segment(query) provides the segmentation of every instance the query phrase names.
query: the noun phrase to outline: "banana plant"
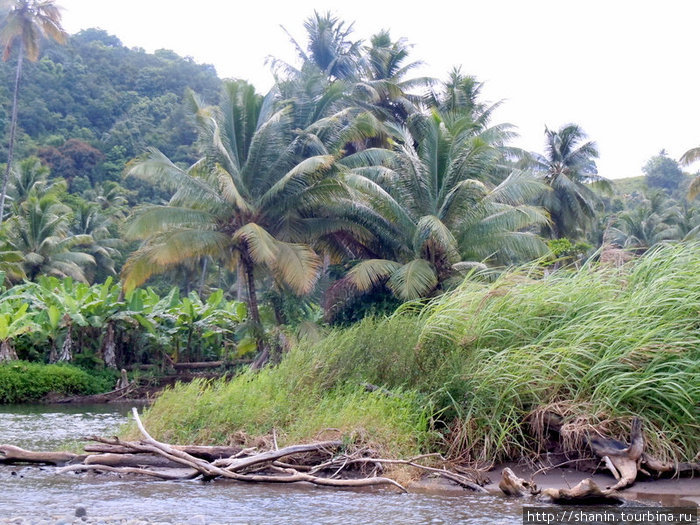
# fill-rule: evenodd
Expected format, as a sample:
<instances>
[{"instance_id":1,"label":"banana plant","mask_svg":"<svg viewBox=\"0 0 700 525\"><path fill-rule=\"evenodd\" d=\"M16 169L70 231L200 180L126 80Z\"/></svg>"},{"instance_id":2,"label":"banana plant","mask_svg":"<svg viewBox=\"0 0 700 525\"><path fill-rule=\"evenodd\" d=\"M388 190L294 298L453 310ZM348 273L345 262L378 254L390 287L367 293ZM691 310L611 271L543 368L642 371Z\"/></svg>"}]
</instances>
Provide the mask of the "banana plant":
<instances>
[{"instance_id":1,"label":"banana plant","mask_svg":"<svg viewBox=\"0 0 700 525\"><path fill-rule=\"evenodd\" d=\"M14 346L14 340L21 335L29 332L36 328L36 325L32 319L32 315L28 312L29 304L23 303L17 308L9 302L2 302L0 305L0 362L10 361L18 359Z\"/></svg>"},{"instance_id":2,"label":"banana plant","mask_svg":"<svg viewBox=\"0 0 700 525\"><path fill-rule=\"evenodd\" d=\"M247 311L244 303L238 302L226 303L222 290L217 290L203 302L196 292L192 292L181 300L180 303L171 308L169 313L175 318L175 325L178 348L183 347L184 355L188 358L192 358L194 340L198 342L198 351L194 352L200 358L205 351L211 352L222 346L226 338L232 339L234 329L244 321ZM184 346L180 344L180 337L184 337Z\"/></svg>"}]
</instances>

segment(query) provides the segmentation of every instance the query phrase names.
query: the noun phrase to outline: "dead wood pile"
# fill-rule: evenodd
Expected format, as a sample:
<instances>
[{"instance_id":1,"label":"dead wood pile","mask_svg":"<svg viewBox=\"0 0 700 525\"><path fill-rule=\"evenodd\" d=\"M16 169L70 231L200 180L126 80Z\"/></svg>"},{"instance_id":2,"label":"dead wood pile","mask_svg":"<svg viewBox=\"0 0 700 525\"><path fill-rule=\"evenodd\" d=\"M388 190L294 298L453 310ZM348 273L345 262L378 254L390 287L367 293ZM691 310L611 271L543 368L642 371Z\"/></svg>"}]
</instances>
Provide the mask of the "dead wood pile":
<instances>
[{"instance_id":1,"label":"dead wood pile","mask_svg":"<svg viewBox=\"0 0 700 525\"><path fill-rule=\"evenodd\" d=\"M487 492L476 481L465 474L442 468L424 465L421 461L430 457L433 464L445 461L439 454L428 454L404 460L367 457L367 449L346 452L342 441L327 441L283 447L261 452L254 448L211 446L181 446L164 443L153 438L145 428L135 407L132 412L143 439L139 441L123 441L117 438L90 437L91 444L85 446L85 455L68 452L32 452L10 445L0 445L0 464L36 463L62 466L57 472L93 471L144 476L165 480L185 480L199 478L205 480L224 479L247 482L284 483L307 482L316 485L336 487L361 487L383 485L392 486L405 493L405 488L394 480L380 475L386 465L406 465L427 473L445 478L465 488L481 492Z\"/></svg>"}]
</instances>

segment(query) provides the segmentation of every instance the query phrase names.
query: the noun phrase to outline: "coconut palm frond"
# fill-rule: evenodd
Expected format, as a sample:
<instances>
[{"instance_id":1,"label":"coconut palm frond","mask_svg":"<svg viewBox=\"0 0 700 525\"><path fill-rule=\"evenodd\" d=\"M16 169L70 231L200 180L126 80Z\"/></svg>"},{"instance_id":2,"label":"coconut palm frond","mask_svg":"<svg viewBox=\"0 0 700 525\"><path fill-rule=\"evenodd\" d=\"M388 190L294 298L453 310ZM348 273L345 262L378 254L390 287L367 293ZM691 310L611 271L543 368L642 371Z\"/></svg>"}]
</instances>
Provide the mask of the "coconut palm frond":
<instances>
[{"instance_id":1,"label":"coconut palm frond","mask_svg":"<svg viewBox=\"0 0 700 525\"><path fill-rule=\"evenodd\" d=\"M387 284L392 291L399 297L404 300L411 300L427 296L435 289L438 284L438 278L435 270L429 262L423 259L415 259L401 266L392 273Z\"/></svg>"}]
</instances>

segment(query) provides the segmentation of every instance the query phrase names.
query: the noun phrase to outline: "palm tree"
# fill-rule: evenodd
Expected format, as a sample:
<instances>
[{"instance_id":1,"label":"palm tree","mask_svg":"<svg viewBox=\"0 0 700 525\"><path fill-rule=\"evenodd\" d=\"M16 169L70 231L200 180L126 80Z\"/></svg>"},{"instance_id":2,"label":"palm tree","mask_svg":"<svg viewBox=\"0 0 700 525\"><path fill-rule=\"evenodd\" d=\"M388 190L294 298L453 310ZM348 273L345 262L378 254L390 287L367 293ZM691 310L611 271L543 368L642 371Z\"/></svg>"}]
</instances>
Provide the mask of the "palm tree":
<instances>
[{"instance_id":1,"label":"palm tree","mask_svg":"<svg viewBox=\"0 0 700 525\"><path fill-rule=\"evenodd\" d=\"M286 32L295 48L299 57L302 61L302 66L300 70L278 59L271 60L275 69L281 69L298 76L305 68L314 67L330 80L342 80L356 77L359 72L361 41L354 41L350 39L353 31L353 24L347 25L329 12L322 14L315 11L313 15L305 20L304 25L307 36L306 50L294 39L284 27L281 28Z\"/></svg>"},{"instance_id":2,"label":"palm tree","mask_svg":"<svg viewBox=\"0 0 700 525\"><path fill-rule=\"evenodd\" d=\"M347 215L374 233L377 243L368 245L368 250L384 256L361 261L350 270L346 279L362 292L384 282L402 300L428 296L448 286L450 280L468 269L484 266L473 261L476 254L482 261L490 256L508 258L516 254L541 255L547 250L537 235L521 231L529 226L546 224L546 218L536 209L521 204L542 191L542 184L526 173L517 170L495 187L479 180L492 166L507 135L500 127L488 128L475 126L470 114L448 120L436 110L430 115L411 115L407 129L396 129L398 145L396 150L371 149L352 155L340 162L347 167L346 183L358 191L358 202L347 204Z\"/></svg>"},{"instance_id":3,"label":"palm tree","mask_svg":"<svg viewBox=\"0 0 700 525\"><path fill-rule=\"evenodd\" d=\"M587 136L579 126L574 124L566 124L556 131L545 128L546 144L546 155L532 154L536 168L542 172L544 180L551 190L542 194L539 204L549 212L551 218L550 233L553 238L569 237L576 238L585 233L601 202L594 189L599 188L605 191L611 191L611 182L598 174L595 160L598 156L597 145L591 141L586 141Z\"/></svg>"},{"instance_id":4,"label":"palm tree","mask_svg":"<svg viewBox=\"0 0 700 525\"><path fill-rule=\"evenodd\" d=\"M182 263L208 257L231 270L238 270L239 279L245 279L250 318L257 331L257 347L265 355L260 323L255 274L265 268L278 282L299 294L308 293L314 286L321 264L320 258L306 242L312 235L328 231L329 225L314 216L342 191L342 186L328 175L335 161L335 153L326 146L321 138L328 128L339 144L344 144L352 136L338 132L339 119L325 118L323 125L316 123L315 133L292 128L293 108L286 104L280 108L275 106L275 92L264 98L256 94L252 86L242 81L229 81L225 84L222 107L218 108L206 107L191 94L190 101L196 117L202 158L188 169L179 168L157 150L151 150L147 158L132 168L129 174L168 184L176 191L167 205L149 207L136 215L127 228L127 235L134 239L145 239L144 245L128 259L123 271L125 287L131 289L155 274Z\"/></svg>"},{"instance_id":5,"label":"palm tree","mask_svg":"<svg viewBox=\"0 0 700 525\"><path fill-rule=\"evenodd\" d=\"M31 61L37 61L39 54L39 46L42 38L47 37L61 43L65 42L66 34L61 25L61 17L60 10L53 0L1 0L0 11L4 16L0 28L0 43L3 47L3 60L7 61L16 47L17 51L17 61L13 97L13 101L7 162L0 194L0 221L3 220L7 187L10 171L12 167L17 123L18 97L24 56Z\"/></svg>"},{"instance_id":6,"label":"palm tree","mask_svg":"<svg viewBox=\"0 0 700 525\"><path fill-rule=\"evenodd\" d=\"M11 173L11 178L8 187L7 194L12 200L13 213L17 215L22 204L32 195L41 196L53 191L57 191L66 187L65 182L62 180L48 184L49 168L41 163L40 159L36 157L28 157L17 164Z\"/></svg>"},{"instance_id":7,"label":"palm tree","mask_svg":"<svg viewBox=\"0 0 700 525\"><path fill-rule=\"evenodd\" d=\"M695 147L687 151L681 156L680 160L680 164L687 166L691 164L700 159L700 147ZM692 180L688 190L688 199L691 200L695 198L700 192L700 174Z\"/></svg>"},{"instance_id":8,"label":"palm tree","mask_svg":"<svg viewBox=\"0 0 700 525\"><path fill-rule=\"evenodd\" d=\"M696 233L693 214L691 210L681 208L662 190L653 190L646 195L643 201L631 209L620 214L614 226L608 229L607 235L616 244L625 248L632 249L640 254L645 252L654 245L661 242L693 237Z\"/></svg>"},{"instance_id":9,"label":"palm tree","mask_svg":"<svg viewBox=\"0 0 700 525\"><path fill-rule=\"evenodd\" d=\"M61 202L53 195L49 194L41 197L31 196L24 202L18 215L13 216L10 220L11 239L14 249L22 253L24 258L23 265L25 273L30 280L34 280L41 275L52 275L60 278L67 277L86 282L85 267L96 264L94 258L82 250L92 244L94 239L89 235L75 235L70 233L69 228L72 213L70 208Z\"/></svg>"},{"instance_id":10,"label":"palm tree","mask_svg":"<svg viewBox=\"0 0 700 525\"><path fill-rule=\"evenodd\" d=\"M352 92L356 99L377 112L382 118L403 124L409 115L418 111L422 100L421 96L410 92L416 89L421 89L434 83L434 79L425 77L406 78L409 73L422 65L421 61L407 62L411 47L403 38L393 42L388 31L384 30L370 37L370 45L364 48L365 56L362 62L361 78L352 88Z\"/></svg>"},{"instance_id":11,"label":"palm tree","mask_svg":"<svg viewBox=\"0 0 700 525\"><path fill-rule=\"evenodd\" d=\"M0 232L0 287L6 278L11 284L21 281L25 276L23 265L24 259L23 254L17 250L9 242L3 232Z\"/></svg>"},{"instance_id":12,"label":"palm tree","mask_svg":"<svg viewBox=\"0 0 700 525\"><path fill-rule=\"evenodd\" d=\"M95 271L90 273L89 282L102 282L109 276L116 275L114 259L121 256L119 249L123 242L113 234L114 225L111 219L101 211L100 204L81 200L73 205L73 219L70 230L72 235L89 236L91 240L90 244L84 246L81 251L89 254L95 259L95 265L90 268Z\"/></svg>"}]
</instances>

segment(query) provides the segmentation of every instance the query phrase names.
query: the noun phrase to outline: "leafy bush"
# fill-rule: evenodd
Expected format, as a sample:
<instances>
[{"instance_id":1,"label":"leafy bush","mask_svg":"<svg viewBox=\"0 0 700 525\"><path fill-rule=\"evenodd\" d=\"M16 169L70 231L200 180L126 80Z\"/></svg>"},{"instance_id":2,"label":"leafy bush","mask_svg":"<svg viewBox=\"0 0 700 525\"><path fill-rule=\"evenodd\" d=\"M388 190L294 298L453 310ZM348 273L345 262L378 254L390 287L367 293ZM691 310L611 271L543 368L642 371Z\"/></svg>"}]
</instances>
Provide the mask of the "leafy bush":
<instances>
[{"instance_id":1,"label":"leafy bush","mask_svg":"<svg viewBox=\"0 0 700 525\"><path fill-rule=\"evenodd\" d=\"M58 365L46 365L21 361L16 361L8 363L0 364L0 403L17 403L38 401L50 393L68 396L75 395L90 395L110 390L116 380L116 375L106 371L97 375L91 374L80 368L66 364Z\"/></svg>"}]
</instances>

